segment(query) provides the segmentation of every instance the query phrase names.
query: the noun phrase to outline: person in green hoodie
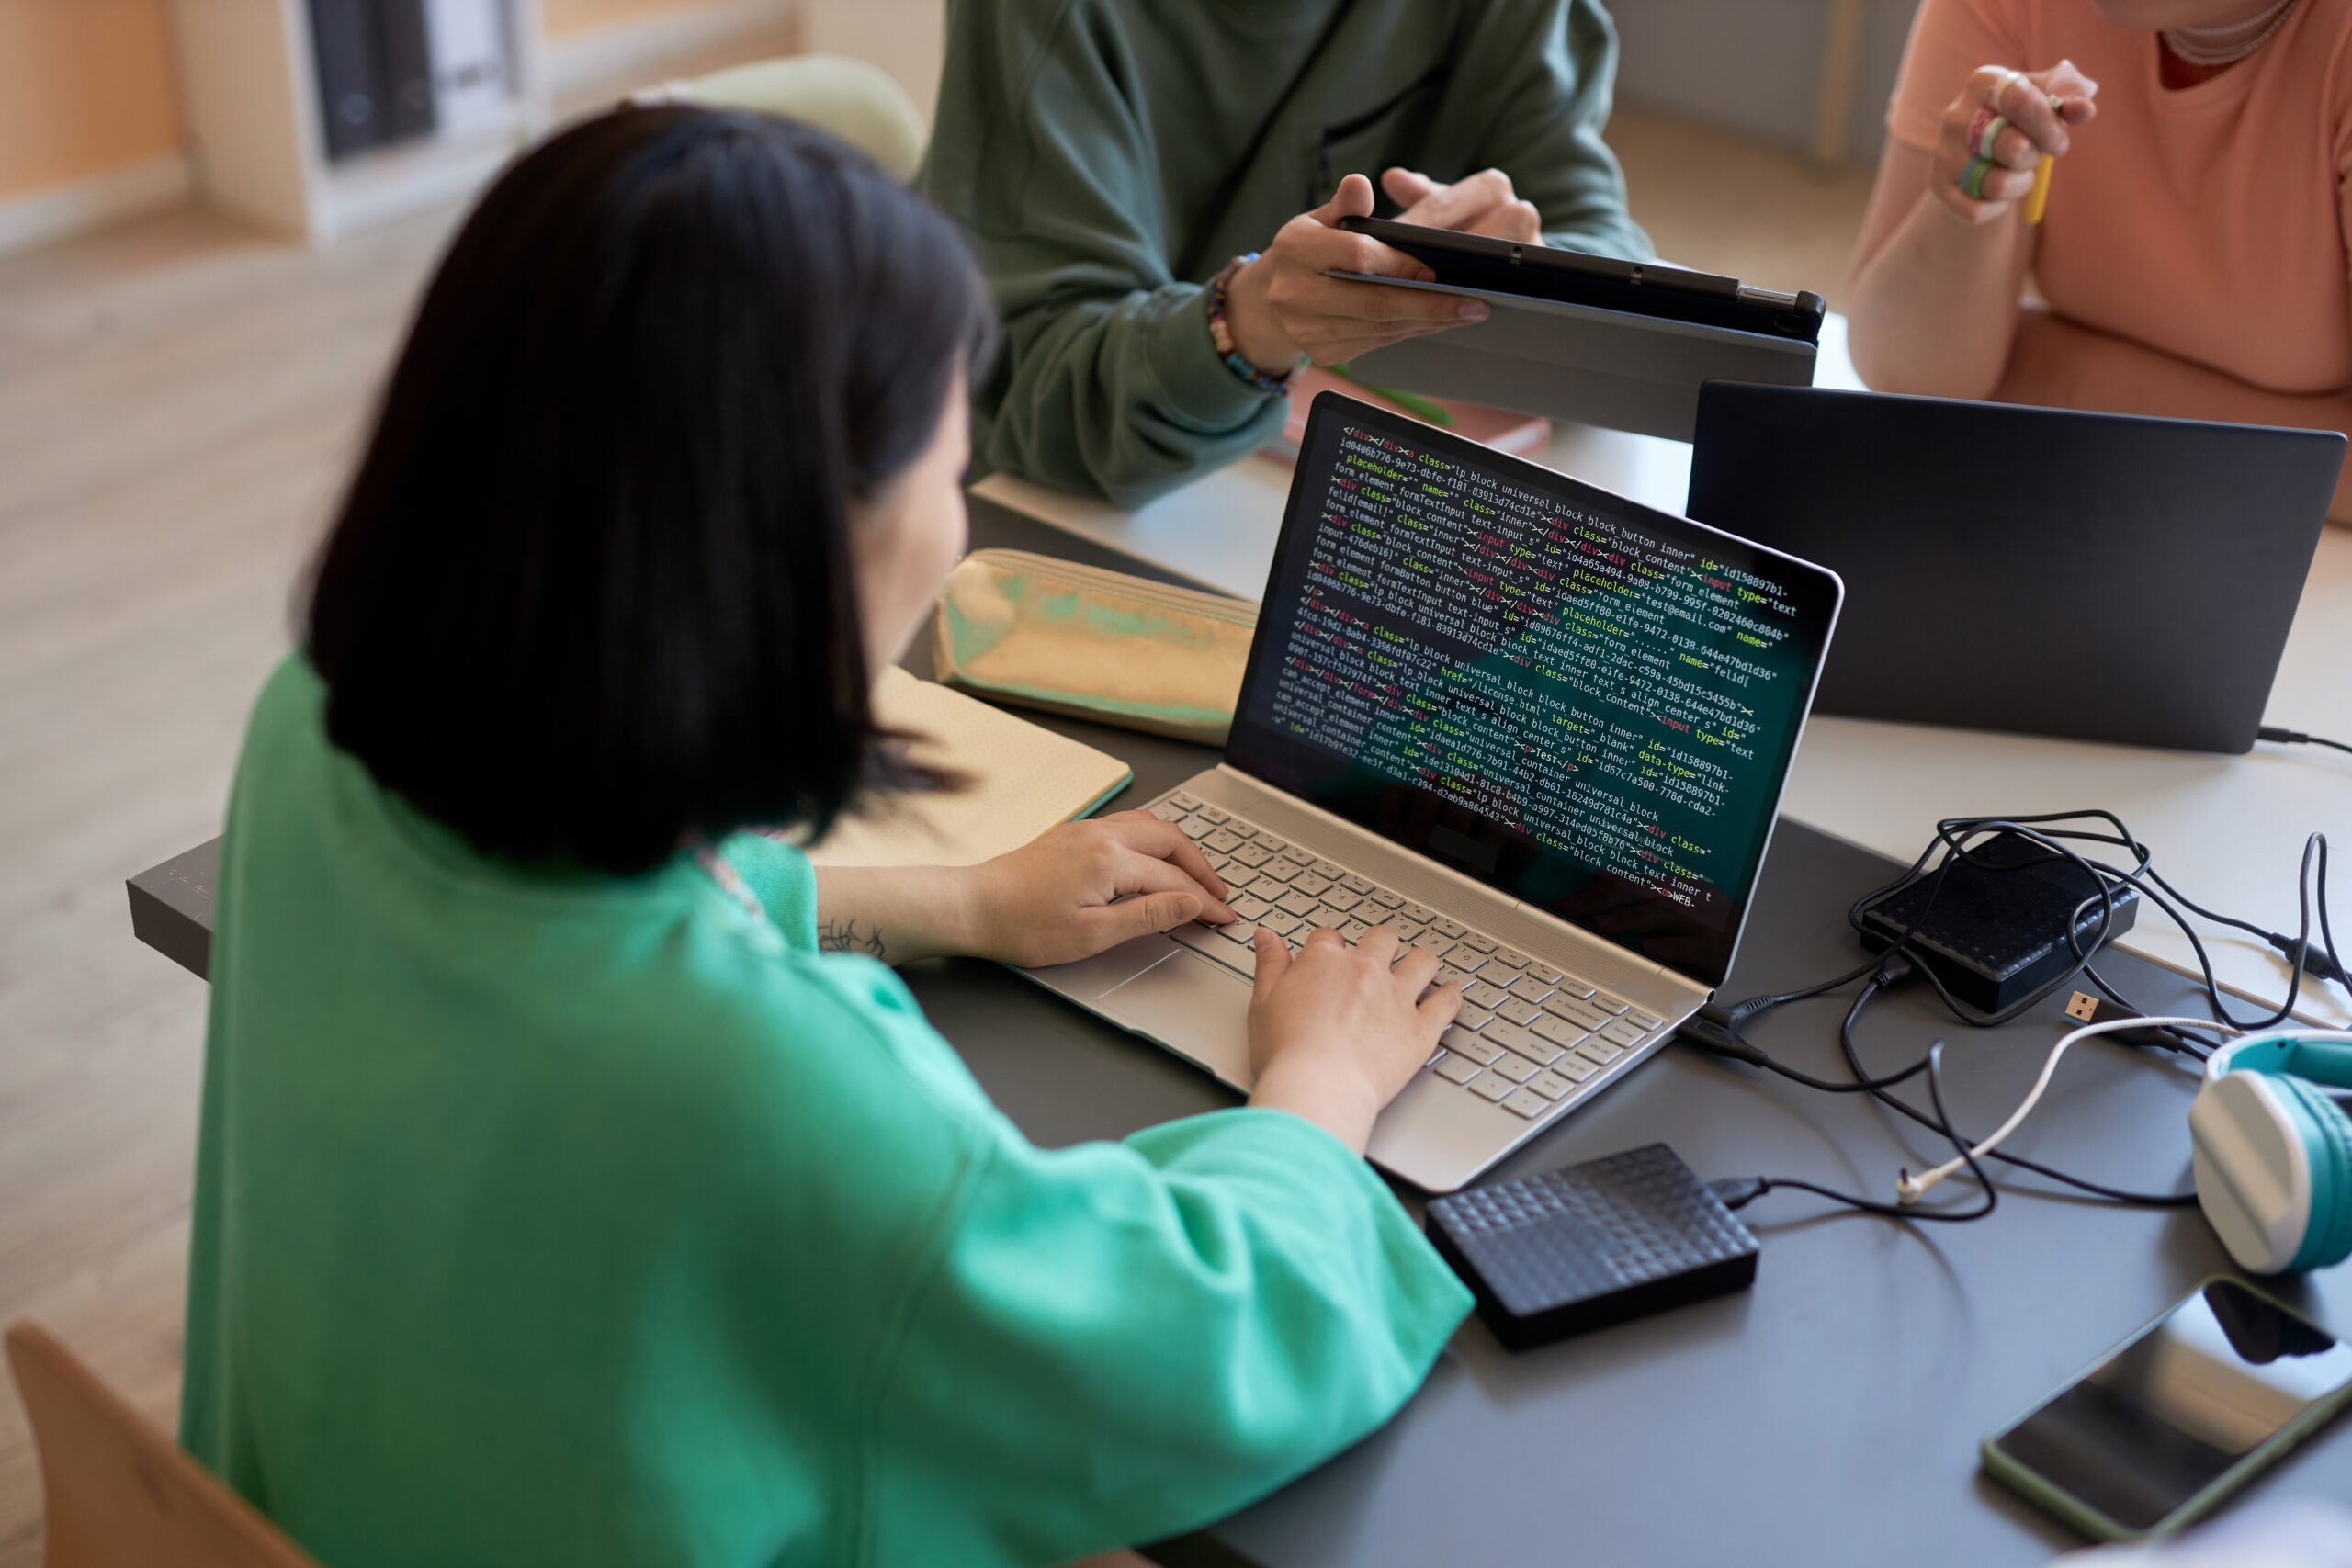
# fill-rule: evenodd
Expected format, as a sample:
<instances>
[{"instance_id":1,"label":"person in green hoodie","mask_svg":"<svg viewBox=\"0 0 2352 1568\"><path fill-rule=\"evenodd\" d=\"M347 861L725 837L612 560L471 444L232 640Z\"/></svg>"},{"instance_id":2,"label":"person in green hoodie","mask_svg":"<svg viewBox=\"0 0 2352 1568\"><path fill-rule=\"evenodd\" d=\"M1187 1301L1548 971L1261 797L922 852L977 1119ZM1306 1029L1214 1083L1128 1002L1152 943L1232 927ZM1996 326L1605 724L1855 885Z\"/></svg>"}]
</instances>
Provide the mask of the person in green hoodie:
<instances>
[{"instance_id":1,"label":"person in green hoodie","mask_svg":"<svg viewBox=\"0 0 2352 1568\"><path fill-rule=\"evenodd\" d=\"M1484 316L1475 300L1327 277L1335 268L1426 280L1429 271L1400 252L1337 229L1340 217L1375 213L1432 226L1648 260L1650 242L1628 217L1622 173L1601 133L1611 109L1616 40L1599 0L1206 0L1179 6L1145 0L949 0L946 64L920 188L962 224L992 285L1005 330L1001 363L975 406L976 465L1132 507L1263 445L1281 429L1285 378L1300 362L1330 365L1397 339Z\"/></svg>"},{"instance_id":2,"label":"person in green hoodie","mask_svg":"<svg viewBox=\"0 0 2352 1568\"><path fill-rule=\"evenodd\" d=\"M815 130L747 115L649 107L592 118L522 158L481 200L430 283L308 592L300 642L266 683L243 739L222 849L187 1301L182 1443L331 1568L1037 1568L1198 1528L1309 1469L1387 1420L1426 1374L1470 1300L1361 1154L1376 1113L1429 1056L1460 997L1392 932L1314 934L1296 955L1261 932L1250 1102L1103 1143L1041 1149L998 1111L886 964L960 953L1036 965L1193 919L1230 920L1223 886L1190 840L1141 811L1072 825L970 869L822 869L762 828L816 833L880 789L953 786L910 772L870 710L869 681L915 634L963 545L967 380L989 356L994 313L953 227L870 164Z\"/></svg>"}]
</instances>

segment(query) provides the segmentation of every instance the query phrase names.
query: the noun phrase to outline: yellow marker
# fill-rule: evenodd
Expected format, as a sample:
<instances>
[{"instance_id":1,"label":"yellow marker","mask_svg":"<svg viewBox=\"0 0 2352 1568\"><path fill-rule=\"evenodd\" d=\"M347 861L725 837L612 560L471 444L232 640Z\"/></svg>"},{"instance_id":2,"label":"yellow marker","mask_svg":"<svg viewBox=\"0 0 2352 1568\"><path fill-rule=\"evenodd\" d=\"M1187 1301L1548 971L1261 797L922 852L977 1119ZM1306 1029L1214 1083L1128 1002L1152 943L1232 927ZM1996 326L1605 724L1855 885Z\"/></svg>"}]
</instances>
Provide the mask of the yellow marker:
<instances>
[{"instance_id":1,"label":"yellow marker","mask_svg":"<svg viewBox=\"0 0 2352 1568\"><path fill-rule=\"evenodd\" d=\"M2044 154L2037 166L2032 186L2024 201L2022 216L2024 223L2029 226L2039 225L2042 220L2049 192L2054 159L2052 155Z\"/></svg>"}]
</instances>

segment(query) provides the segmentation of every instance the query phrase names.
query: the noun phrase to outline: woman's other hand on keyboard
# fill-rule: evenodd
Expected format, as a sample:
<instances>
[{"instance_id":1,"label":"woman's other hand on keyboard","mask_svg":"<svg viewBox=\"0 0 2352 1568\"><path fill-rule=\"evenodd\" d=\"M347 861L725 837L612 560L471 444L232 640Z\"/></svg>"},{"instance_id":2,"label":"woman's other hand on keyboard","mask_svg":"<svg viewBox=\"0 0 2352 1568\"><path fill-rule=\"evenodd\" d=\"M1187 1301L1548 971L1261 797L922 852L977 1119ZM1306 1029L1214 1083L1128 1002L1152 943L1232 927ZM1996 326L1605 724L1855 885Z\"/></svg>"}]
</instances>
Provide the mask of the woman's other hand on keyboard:
<instances>
[{"instance_id":1,"label":"woman's other hand on keyboard","mask_svg":"<svg viewBox=\"0 0 2352 1568\"><path fill-rule=\"evenodd\" d=\"M960 875L964 953L1026 966L1050 965L1089 957L1133 938L1200 919L1221 925L1236 918L1223 900L1228 891L1194 842L1177 828L1144 811L1129 811L1057 826L1023 848L970 868Z\"/></svg>"},{"instance_id":2,"label":"woman's other hand on keyboard","mask_svg":"<svg viewBox=\"0 0 2352 1568\"><path fill-rule=\"evenodd\" d=\"M1396 931L1384 925L1366 931L1351 948L1333 929L1316 930L1295 955L1272 932L1261 931L1256 940L1255 989L1249 1015L1251 1059L1256 1079L1251 1105L1287 1111L1323 1127L1360 1154L1365 1148L1375 1117L1435 1052L1439 1036L1458 1012L1462 993L1453 984L1429 989L1440 961L1424 948L1400 949Z\"/></svg>"}]
</instances>

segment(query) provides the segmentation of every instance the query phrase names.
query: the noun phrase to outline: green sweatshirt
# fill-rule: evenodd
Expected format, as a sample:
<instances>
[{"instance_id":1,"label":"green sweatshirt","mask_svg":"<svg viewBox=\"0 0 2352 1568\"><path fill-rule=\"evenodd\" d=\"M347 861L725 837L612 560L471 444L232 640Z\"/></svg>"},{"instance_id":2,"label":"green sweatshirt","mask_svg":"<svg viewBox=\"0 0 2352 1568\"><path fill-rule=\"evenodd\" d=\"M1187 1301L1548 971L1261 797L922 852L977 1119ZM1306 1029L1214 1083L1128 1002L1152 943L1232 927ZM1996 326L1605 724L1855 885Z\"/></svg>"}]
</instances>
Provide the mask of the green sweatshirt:
<instances>
[{"instance_id":1,"label":"green sweatshirt","mask_svg":"<svg viewBox=\"0 0 2352 1568\"><path fill-rule=\"evenodd\" d=\"M478 855L324 740L322 682L293 657L260 696L239 767L224 852L194 1221L181 1440L332 1568L765 1568L768 1564L1041 1565L1200 1526L1294 1477L1385 1421L1419 1383L1469 1301L1382 1183L1339 1142L1288 1114L1238 1109L1057 1152L1035 1147L996 1111L893 974L870 959L814 951L815 876L797 852L751 836L722 848L766 912L756 916L686 858L638 880L531 874Z\"/></svg>"},{"instance_id":2,"label":"green sweatshirt","mask_svg":"<svg viewBox=\"0 0 2352 1568\"><path fill-rule=\"evenodd\" d=\"M1548 243L1637 259L1650 255L1649 241L1627 216L1622 173L1600 135L1610 110L1616 44L1599 0L949 0L947 65L920 187L963 224L995 289L1006 329L1002 363L976 411L975 465L1132 506L1255 448L1279 432L1283 400L1243 382L1213 352L1204 285L1235 254L1263 249L1284 221L1328 201L1341 176L1402 165L1446 182L1495 165L1542 214Z\"/></svg>"}]
</instances>

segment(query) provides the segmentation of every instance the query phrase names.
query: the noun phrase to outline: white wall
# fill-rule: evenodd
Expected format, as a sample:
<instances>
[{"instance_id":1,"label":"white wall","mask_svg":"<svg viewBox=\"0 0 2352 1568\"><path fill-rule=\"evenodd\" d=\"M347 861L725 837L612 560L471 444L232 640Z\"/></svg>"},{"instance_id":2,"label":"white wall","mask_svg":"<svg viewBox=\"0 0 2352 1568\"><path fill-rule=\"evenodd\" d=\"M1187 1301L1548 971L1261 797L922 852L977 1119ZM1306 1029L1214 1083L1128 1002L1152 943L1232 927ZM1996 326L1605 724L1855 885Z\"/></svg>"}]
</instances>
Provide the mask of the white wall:
<instances>
[{"instance_id":1,"label":"white wall","mask_svg":"<svg viewBox=\"0 0 2352 1568\"><path fill-rule=\"evenodd\" d=\"M1801 152L1813 144L1826 43L1836 0L1610 0L1623 43L1617 93L1622 99L1702 119ZM944 53L944 0L801 0L802 38L810 51L853 55L880 64L907 88L928 124L933 113ZM1874 163L1883 136L1883 115L1917 0L1863 0L1852 98L1843 138L1849 161Z\"/></svg>"},{"instance_id":2,"label":"white wall","mask_svg":"<svg viewBox=\"0 0 2352 1568\"><path fill-rule=\"evenodd\" d=\"M944 0L802 0L802 37L809 52L850 55L881 65L910 93L926 126L932 121L944 54Z\"/></svg>"},{"instance_id":3,"label":"white wall","mask_svg":"<svg viewBox=\"0 0 2352 1568\"><path fill-rule=\"evenodd\" d=\"M1623 49L1616 93L1621 101L1678 112L1803 152L1813 143L1835 0L1606 0L1618 26ZM1842 135L1845 161L1874 164L1883 139L1883 118L1917 0L1862 0L1851 99Z\"/></svg>"}]
</instances>

